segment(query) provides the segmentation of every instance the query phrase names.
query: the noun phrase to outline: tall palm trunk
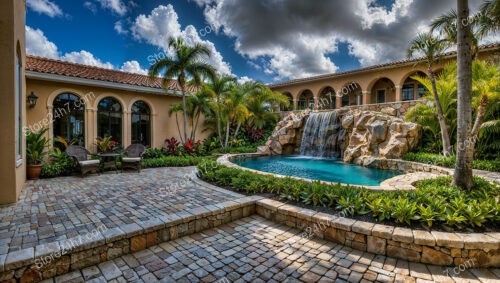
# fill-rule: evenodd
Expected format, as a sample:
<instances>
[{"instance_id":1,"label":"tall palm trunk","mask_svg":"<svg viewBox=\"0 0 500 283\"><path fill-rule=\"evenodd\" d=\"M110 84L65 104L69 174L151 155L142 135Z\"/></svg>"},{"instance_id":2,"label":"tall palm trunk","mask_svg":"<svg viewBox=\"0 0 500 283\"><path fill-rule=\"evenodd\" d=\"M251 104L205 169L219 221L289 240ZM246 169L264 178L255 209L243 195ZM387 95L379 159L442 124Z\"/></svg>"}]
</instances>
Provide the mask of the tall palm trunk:
<instances>
[{"instance_id":1,"label":"tall palm trunk","mask_svg":"<svg viewBox=\"0 0 500 283\"><path fill-rule=\"evenodd\" d=\"M184 122L183 120L184 132L184 139L183 144L185 141L186 143L188 138L187 127L187 115L186 100L185 81L185 77L184 73L182 73L179 78L179 83L181 87L182 95L183 114Z\"/></svg>"},{"instance_id":2,"label":"tall palm trunk","mask_svg":"<svg viewBox=\"0 0 500 283\"><path fill-rule=\"evenodd\" d=\"M179 121L178 120L178 115L176 111L175 115L176 123L178 131L179 136L181 139L182 142L182 135L180 129Z\"/></svg>"},{"instance_id":3,"label":"tall palm trunk","mask_svg":"<svg viewBox=\"0 0 500 283\"><path fill-rule=\"evenodd\" d=\"M228 145L230 130L230 120L228 117L226 124L226 134L224 146L225 147L226 147L227 149Z\"/></svg>"},{"instance_id":4,"label":"tall palm trunk","mask_svg":"<svg viewBox=\"0 0 500 283\"><path fill-rule=\"evenodd\" d=\"M472 187L472 169L473 153L465 146L471 134L472 110L472 73L471 36L470 25L462 25L462 21L466 22L469 15L468 0L457 0L457 13L458 17L457 21L458 31L457 35L458 44L457 42L458 90L458 96L457 139L458 146L456 160L456 166L453 179L453 184L460 187L465 190L470 190Z\"/></svg>"},{"instance_id":5,"label":"tall palm trunk","mask_svg":"<svg viewBox=\"0 0 500 283\"><path fill-rule=\"evenodd\" d=\"M442 142L443 146L443 155L448 156L450 156L450 149L451 147L450 142L450 138L447 127L442 108L441 102L440 102L437 90L435 78L434 73L432 70L432 67L429 63L428 68L429 77L431 82L433 93L435 100L437 111L438 121L440 126Z\"/></svg>"},{"instance_id":6,"label":"tall palm trunk","mask_svg":"<svg viewBox=\"0 0 500 283\"><path fill-rule=\"evenodd\" d=\"M237 138L238 133L241 126L241 122L238 122L237 126L235 131L233 140L236 140Z\"/></svg>"}]
</instances>

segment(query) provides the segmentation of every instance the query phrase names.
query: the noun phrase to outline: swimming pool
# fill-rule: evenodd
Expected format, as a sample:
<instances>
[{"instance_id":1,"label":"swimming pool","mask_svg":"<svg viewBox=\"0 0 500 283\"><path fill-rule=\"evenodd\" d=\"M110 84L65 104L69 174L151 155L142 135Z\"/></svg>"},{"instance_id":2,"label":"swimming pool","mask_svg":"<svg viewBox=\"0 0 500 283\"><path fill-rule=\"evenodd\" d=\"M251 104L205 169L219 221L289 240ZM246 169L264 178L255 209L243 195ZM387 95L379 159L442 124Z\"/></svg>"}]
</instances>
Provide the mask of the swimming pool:
<instances>
[{"instance_id":1,"label":"swimming pool","mask_svg":"<svg viewBox=\"0 0 500 283\"><path fill-rule=\"evenodd\" d=\"M384 180L403 174L403 172L369 168L351 164L344 163L343 160L326 158L316 158L308 156L267 156L263 157L236 159L231 162L240 166L265 172L277 174L331 182L357 185L374 186L378 186Z\"/></svg>"}]
</instances>

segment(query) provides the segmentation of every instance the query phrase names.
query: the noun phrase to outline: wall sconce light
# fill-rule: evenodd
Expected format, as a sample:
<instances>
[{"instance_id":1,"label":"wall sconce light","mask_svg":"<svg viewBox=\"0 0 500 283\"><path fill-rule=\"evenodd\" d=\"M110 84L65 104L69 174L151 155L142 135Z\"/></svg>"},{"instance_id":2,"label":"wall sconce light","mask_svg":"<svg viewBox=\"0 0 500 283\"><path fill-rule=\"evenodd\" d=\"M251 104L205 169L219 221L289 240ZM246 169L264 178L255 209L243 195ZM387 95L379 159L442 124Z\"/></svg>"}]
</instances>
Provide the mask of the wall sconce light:
<instances>
[{"instance_id":1,"label":"wall sconce light","mask_svg":"<svg viewBox=\"0 0 500 283\"><path fill-rule=\"evenodd\" d=\"M33 91L32 91L28 97L27 98L28 104L30 108L34 108L35 107L37 102L38 96L35 95Z\"/></svg>"}]
</instances>

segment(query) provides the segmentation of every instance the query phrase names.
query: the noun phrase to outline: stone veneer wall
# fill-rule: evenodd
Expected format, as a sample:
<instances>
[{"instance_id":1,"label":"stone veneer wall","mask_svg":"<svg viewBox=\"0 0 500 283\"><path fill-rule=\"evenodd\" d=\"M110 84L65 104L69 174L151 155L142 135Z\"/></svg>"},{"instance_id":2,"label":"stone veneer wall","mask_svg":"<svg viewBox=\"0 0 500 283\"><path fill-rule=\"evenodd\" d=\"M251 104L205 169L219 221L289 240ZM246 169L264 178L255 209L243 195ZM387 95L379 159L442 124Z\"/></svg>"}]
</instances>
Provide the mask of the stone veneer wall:
<instances>
[{"instance_id":1,"label":"stone veneer wall","mask_svg":"<svg viewBox=\"0 0 500 283\"><path fill-rule=\"evenodd\" d=\"M409 173L414 172L424 172L441 175L451 175L452 170L438 166L410 161L403 160L397 159L375 159L366 167L387 170L391 170L407 172Z\"/></svg>"},{"instance_id":2,"label":"stone veneer wall","mask_svg":"<svg viewBox=\"0 0 500 283\"><path fill-rule=\"evenodd\" d=\"M195 208L165 217L142 222L140 226L135 223L108 229L89 239L85 237L74 238L42 245L9 253L4 255L0 255L0 282L36 282L111 260L132 252L137 252L158 244L164 242L212 228L255 214L255 202L263 197L252 196L205 207ZM37 268L35 260L52 256L50 263ZM67 250L61 250L61 246L73 248Z\"/></svg>"},{"instance_id":3,"label":"stone veneer wall","mask_svg":"<svg viewBox=\"0 0 500 283\"><path fill-rule=\"evenodd\" d=\"M256 211L259 215L269 220L305 231L308 227L315 232L314 235L322 239L338 243L358 250L402 259L414 262L446 266L468 264L473 268L488 267L500 267L500 232L482 233L454 233L419 230L384 225L344 218L282 203L278 201L267 199L257 201Z\"/></svg>"},{"instance_id":4,"label":"stone veneer wall","mask_svg":"<svg viewBox=\"0 0 500 283\"><path fill-rule=\"evenodd\" d=\"M400 118L404 118L408 109L418 104L424 103L424 100L412 100L410 101L395 102L387 103L375 104L371 104L355 106L348 106L343 108L349 109L353 109L351 110L358 109L364 111L372 111L381 112L388 115L395 116Z\"/></svg>"}]
</instances>

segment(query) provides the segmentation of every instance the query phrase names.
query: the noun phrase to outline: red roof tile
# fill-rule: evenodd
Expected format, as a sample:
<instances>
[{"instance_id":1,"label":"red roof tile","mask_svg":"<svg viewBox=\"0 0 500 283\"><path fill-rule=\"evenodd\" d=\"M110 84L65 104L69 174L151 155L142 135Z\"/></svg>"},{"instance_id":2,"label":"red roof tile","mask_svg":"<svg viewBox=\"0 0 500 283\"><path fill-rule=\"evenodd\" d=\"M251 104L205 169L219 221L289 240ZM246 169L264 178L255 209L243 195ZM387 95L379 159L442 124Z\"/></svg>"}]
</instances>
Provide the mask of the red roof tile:
<instances>
[{"instance_id":1,"label":"red roof tile","mask_svg":"<svg viewBox=\"0 0 500 283\"><path fill-rule=\"evenodd\" d=\"M150 80L149 76L138 74L114 70L85 65L34 56L27 56L26 70L40 73L60 75L65 76L86 79L130 85L137 86L155 88L162 88L162 79L158 78L154 80ZM173 90L181 90L176 80L171 80L168 85L168 89ZM191 92L196 91L196 87L188 87L188 91Z\"/></svg>"}]
</instances>

